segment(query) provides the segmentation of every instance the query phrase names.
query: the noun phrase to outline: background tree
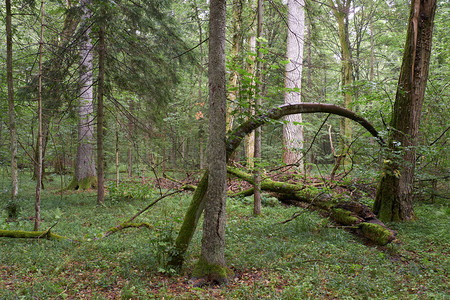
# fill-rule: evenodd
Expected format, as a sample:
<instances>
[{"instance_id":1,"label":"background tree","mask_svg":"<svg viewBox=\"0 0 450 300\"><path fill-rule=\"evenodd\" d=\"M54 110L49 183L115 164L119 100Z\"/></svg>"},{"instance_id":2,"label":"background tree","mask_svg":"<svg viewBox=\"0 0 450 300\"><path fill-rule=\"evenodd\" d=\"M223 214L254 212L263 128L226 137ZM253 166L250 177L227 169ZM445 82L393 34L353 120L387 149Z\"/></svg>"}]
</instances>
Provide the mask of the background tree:
<instances>
[{"instance_id":1,"label":"background tree","mask_svg":"<svg viewBox=\"0 0 450 300\"><path fill-rule=\"evenodd\" d=\"M342 83L342 93L344 97L344 107L353 110L352 102L353 94L352 88L353 80L353 66L349 32L349 17L352 0L329 0L329 4L338 24L338 35L340 46L340 57L342 65L341 73ZM345 157L347 154L349 149L348 145L352 139L352 134L351 123L346 119L342 119L340 126L340 130L341 134L339 154L337 158L335 170L333 170L332 175L333 176L336 169L341 163L345 164Z\"/></svg>"},{"instance_id":2,"label":"background tree","mask_svg":"<svg viewBox=\"0 0 450 300\"><path fill-rule=\"evenodd\" d=\"M91 36L92 17L93 15L91 11L92 2L89 0L80 0L82 14L81 17L83 33L81 37L80 50L80 72L79 85L80 83L78 114L79 118L78 123L78 144L73 181L69 184L68 189L88 189L94 187L97 182L97 176L95 167L94 144L94 120L93 97L93 48Z\"/></svg>"},{"instance_id":3,"label":"background tree","mask_svg":"<svg viewBox=\"0 0 450 300\"><path fill-rule=\"evenodd\" d=\"M18 184L17 153L18 147L17 141L16 126L14 106L14 96L13 73L13 62L12 58L13 50L12 46L13 42L12 37L12 24L11 17L12 19L11 0L5 0L6 10L6 69L8 101L8 109L10 141L11 169L11 198L12 196L11 202L12 208L10 211L10 217L16 217L17 206Z\"/></svg>"},{"instance_id":4,"label":"background tree","mask_svg":"<svg viewBox=\"0 0 450 300\"><path fill-rule=\"evenodd\" d=\"M289 62L286 66L286 74L285 83L286 91L284 95L284 103L301 103L301 87L303 63L303 52L305 24L304 1L294 0L288 0L288 19L287 50L286 55ZM285 118L286 123L283 127L283 162L286 164L293 164L298 165L299 170L303 170L303 155L301 151L303 148L303 135L302 116L300 115L290 115Z\"/></svg>"}]
</instances>

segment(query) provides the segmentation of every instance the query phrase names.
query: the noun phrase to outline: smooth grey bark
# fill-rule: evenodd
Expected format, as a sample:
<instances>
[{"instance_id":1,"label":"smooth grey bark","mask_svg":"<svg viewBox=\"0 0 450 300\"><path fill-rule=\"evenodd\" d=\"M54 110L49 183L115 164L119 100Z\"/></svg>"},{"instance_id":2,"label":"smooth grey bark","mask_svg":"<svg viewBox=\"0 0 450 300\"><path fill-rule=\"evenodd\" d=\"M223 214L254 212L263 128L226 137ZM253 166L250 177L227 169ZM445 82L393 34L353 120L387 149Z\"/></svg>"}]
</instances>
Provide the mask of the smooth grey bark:
<instances>
[{"instance_id":1,"label":"smooth grey bark","mask_svg":"<svg viewBox=\"0 0 450 300\"><path fill-rule=\"evenodd\" d=\"M290 104L301 103L301 86L303 62L304 29L305 25L304 0L288 0L288 26L287 49L286 55L290 62L286 66L285 87L289 89L300 89L297 91L287 91L284 95L284 104ZM303 126L297 124L302 122L302 117L300 113L296 115L290 115L285 117L286 124L283 127L283 162L287 164L298 164L299 170L303 170L303 156L301 151L303 147Z\"/></svg>"},{"instance_id":2,"label":"smooth grey bark","mask_svg":"<svg viewBox=\"0 0 450 300\"><path fill-rule=\"evenodd\" d=\"M18 179L17 156L18 143L17 142L16 126L14 106L14 92L13 81L12 44L12 19L11 2L10 0L6 0L6 37L7 41L6 46L6 67L7 83L8 105L9 128L10 136L10 144L11 166L11 180L12 186L11 191L12 201L15 202L18 194Z\"/></svg>"},{"instance_id":3,"label":"smooth grey bark","mask_svg":"<svg viewBox=\"0 0 450 300\"><path fill-rule=\"evenodd\" d=\"M210 0L209 35L209 59L208 66L209 88L209 128L208 161L209 174L206 194L201 256L196 268L197 275L215 281L222 282L227 280L227 273L222 269L226 267L225 256L225 233L226 211L226 180L227 176L226 163L226 95L225 58L225 44L226 0Z\"/></svg>"},{"instance_id":4,"label":"smooth grey bark","mask_svg":"<svg viewBox=\"0 0 450 300\"><path fill-rule=\"evenodd\" d=\"M74 181L69 185L69 189L87 189L93 187L96 182L96 175L94 151L94 122L93 99L93 49L91 37L90 22L92 18L92 13L89 8L92 4L91 0L80 0L82 13L81 18L84 29L80 49L80 77L79 81L80 87L78 115L79 113L78 134L78 144L75 167L75 172Z\"/></svg>"}]
</instances>

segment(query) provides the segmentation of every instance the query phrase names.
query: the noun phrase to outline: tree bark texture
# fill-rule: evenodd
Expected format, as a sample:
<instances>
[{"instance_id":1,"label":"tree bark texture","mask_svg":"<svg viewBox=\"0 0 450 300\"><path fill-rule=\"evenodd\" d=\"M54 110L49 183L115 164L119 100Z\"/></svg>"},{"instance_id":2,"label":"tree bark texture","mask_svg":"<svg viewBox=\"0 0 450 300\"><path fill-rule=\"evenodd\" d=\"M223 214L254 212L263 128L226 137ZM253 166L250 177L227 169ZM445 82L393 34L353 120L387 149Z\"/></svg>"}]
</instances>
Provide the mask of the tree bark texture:
<instances>
[{"instance_id":1,"label":"tree bark texture","mask_svg":"<svg viewBox=\"0 0 450 300\"><path fill-rule=\"evenodd\" d=\"M194 272L196 277L206 278L211 281L220 282L227 281L227 272L225 258L226 189L227 188L226 167L226 89L225 64L225 37L226 15L226 0L210 0L210 8L209 31L210 31L208 72L209 82L209 128L208 161L209 174L206 194L201 256Z\"/></svg>"},{"instance_id":2,"label":"tree bark texture","mask_svg":"<svg viewBox=\"0 0 450 300\"><path fill-rule=\"evenodd\" d=\"M15 203L18 192L18 179L17 156L18 143L17 141L16 126L14 104L13 70L12 55L13 50L12 47L13 43L12 38L12 19L11 2L10 0L6 0L6 61L7 90L8 96L8 113L9 121L10 143L11 167L11 184L12 182L11 193L12 199Z\"/></svg>"},{"instance_id":3,"label":"tree bark texture","mask_svg":"<svg viewBox=\"0 0 450 300\"><path fill-rule=\"evenodd\" d=\"M304 0L288 0L288 25L287 48L286 54L289 62L286 66L285 87L289 89L298 89L298 91L291 90L284 93L284 103L287 104L301 103L301 86L303 63L304 29L305 23ZM300 113L295 115L289 115L285 117L286 124L283 127L283 162L287 164L298 164L299 170L303 170L303 160L302 156L303 142L303 126L298 124L302 122L302 117Z\"/></svg>"},{"instance_id":4,"label":"tree bark texture","mask_svg":"<svg viewBox=\"0 0 450 300\"><path fill-rule=\"evenodd\" d=\"M103 110L104 87L105 79L104 81L105 71L105 56L106 52L105 35L105 29L104 20L103 18L99 31L99 43L98 47L99 59L98 84L97 97L98 95L97 104L97 171L98 175L97 194L97 205L101 205L104 201L105 190L104 185L104 151L103 120L104 115ZM102 8L102 18L106 17Z\"/></svg>"},{"instance_id":5,"label":"tree bark texture","mask_svg":"<svg viewBox=\"0 0 450 300\"><path fill-rule=\"evenodd\" d=\"M84 33L80 47L80 84L79 107L78 111L79 115L78 132L78 144L75 167L75 175L73 180L67 189L88 189L94 187L97 181L96 174L94 152L94 123L93 100L93 50L92 41L90 35L91 33L90 24L92 17L92 13L88 7L92 4L91 0L80 0L82 11L81 21L84 27Z\"/></svg>"},{"instance_id":6,"label":"tree bark texture","mask_svg":"<svg viewBox=\"0 0 450 300\"><path fill-rule=\"evenodd\" d=\"M353 82L353 67L349 36L348 23L348 16L350 12L350 8L351 0L328 0L338 24L338 36L340 43L342 68L341 72L342 82L342 87L344 99L344 107L352 111L352 92L351 90ZM341 120L341 140L339 154L340 156L344 156L348 152L348 148L347 144L352 140L352 129L350 121L347 119ZM346 160L341 160L344 165L346 164Z\"/></svg>"},{"instance_id":7,"label":"tree bark texture","mask_svg":"<svg viewBox=\"0 0 450 300\"><path fill-rule=\"evenodd\" d=\"M415 217L413 206L413 183L415 164L417 140L419 131L419 126L428 75L432 41L432 34L437 0L429 0L425 1L413 0L411 4L410 15L401 72L399 79L391 124L389 141L388 145L391 155L385 161L384 171L378 187L374 206L374 210L382 221L391 221L410 220ZM394 152L401 152L400 157L395 156Z\"/></svg>"},{"instance_id":8,"label":"tree bark texture","mask_svg":"<svg viewBox=\"0 0 450 300\"><path fill-rule=\"evenodd\" d=\"M232 16L233 14L232 23L232 36L231 57L232 63L236 65L240 65L241 63L239 59L239 52L242 47L242 34L241 30L242 20L243 0L233 0L232 5ZM233 111L236 107L236 102L238 94L238 78L239 74L235 69L230 73L228 81L229 87L228 94L227 117L227 132L233 129L234 120Z\"/></svg>"},{"instance_id":9,"label":"tree bark texture","mask_svg":"<svg viewBox=\"0 0 450 300\"><path fill-rule=\"evenodd\" d=\"M255 81L253 77L255 73L255 56L252 55L248 57L247 71L252 77L251 88L252 92L249 94L248 100L248 104L250 109L248 113L250 115L255 115L255 95L256 95L254 87ZM247 168L254 168L255 136L255 131L250 132L245 138L245 155L247 162ZM255 53L256 49L256 32L252 27L251 31L251 35L249 39L249 47L251 53ZM252 8L254 2L252 0Z\"/></svg>"},{"instance_id":10,"label":"tree bark texture","mask_svg":"<svg viewBox=\"0 0 450 300\"><path fill-rule=\"evenodd\" d=\"M43 47L44 42L43 38L44 24L44 0L41 0L41 5L40 12L41 16L40 25L41 25L40 32L39 55L39 65L38 88L38 112L37 110L38 118L38 147L39 145L37 161L38 171L36 180L35 207L35 214L34 231L39 231L41 219L40 210L41 202L42 174L43 169L42 156L42 97L42 69Z\"/></svg>"},{"instance_id":11,"label":"tree bark texture","mask_svg":"<svg viewBox=\"0 0 450 300\"><path fill-rule=\"evenodd\" d=\"M261 40L263 32L263 0L258 0L257 3L257 52L256 75L257 80L255 98L256 96L256 111L259 111L262 105L263 87L262 83L263 79L262 71L263 65L262 61L263 57L263 53L260 48L261 48ZM254 196L253 215L256 216L261 214L261 205L262 201L261 188L261 167L257 165L254 172ZM262 151L262 131L260 126L255 131L255 135L254 156L257 163L261 161Z\"/></svg>"}]
</instances>

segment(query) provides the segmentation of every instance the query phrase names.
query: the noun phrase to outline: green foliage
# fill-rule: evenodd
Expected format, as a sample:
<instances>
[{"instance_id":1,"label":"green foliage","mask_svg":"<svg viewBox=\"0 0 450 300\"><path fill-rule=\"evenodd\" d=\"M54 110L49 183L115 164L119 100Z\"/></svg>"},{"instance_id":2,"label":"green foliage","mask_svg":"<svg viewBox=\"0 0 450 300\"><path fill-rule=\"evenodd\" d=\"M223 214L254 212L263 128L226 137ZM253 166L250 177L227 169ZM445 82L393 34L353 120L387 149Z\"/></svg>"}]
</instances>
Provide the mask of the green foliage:
<instances>
[{"instance_id":1,"label":"green foliage","mask_svg":"<svg viewBox=\"0 0 450 300\"><path fill-rule=\"evenodd\" d=\"M132 200L130 199L142 200L146 200L150 199L156 195L156 192L153 186L149 184L144 184L131 181L121 181L117 187L116 183L111 181L107 183L108 195L108 199L114 202Z\"/></svg>"},{"instance_id":2,"label":"green foliage","mask_svg":"<svg viewBox=\"0 0 450 300\"><path fill-rule=\"evenodd\" d=\"M151 255L156 258L158 268L158 272L166 274L172 275L176 273L175 269L169 266L170 260L171 258L176 256L178 251L175 246L175 242L177 233L174 228L172 223L164 226L160 226L157 230L154 237L150 241L150 248L152 251Z\"/></svg>"}]
</instances>

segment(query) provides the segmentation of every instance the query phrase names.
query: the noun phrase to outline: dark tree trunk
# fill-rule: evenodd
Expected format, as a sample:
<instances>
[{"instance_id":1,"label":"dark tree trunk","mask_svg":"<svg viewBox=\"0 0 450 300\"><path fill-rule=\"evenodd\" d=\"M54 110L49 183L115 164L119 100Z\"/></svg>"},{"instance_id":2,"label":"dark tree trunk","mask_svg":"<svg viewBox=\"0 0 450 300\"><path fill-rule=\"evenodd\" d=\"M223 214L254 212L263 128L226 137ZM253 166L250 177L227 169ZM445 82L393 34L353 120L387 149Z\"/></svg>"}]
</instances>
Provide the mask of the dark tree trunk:
<instances>
[{"instance_id":1,"label":"dark tree trunk","mask_svg":"<svg viewBox=\"0 0 450 300\"><path fill-rule=\"evenodd\" d=\"M104 201L104 196L105 192L104 185L104 147L103 143L104 139L103 134L103 115L104 117L103 108L104 85L105 61L106 46L105 43L105 29L104 20L101 20L102 24L100 25L99 36L99 49L98 47L99 57L98 89L97 94L98 98L97 107L97 176L98 180L97 189L97 205L101 205ZM102 9L102 18L105 18L105 15Z\"/></svg>"},{"instance_id":2,"label":"dark tree trunk","mask_svg":"<svg viewBox=\"0 0 450 300\"><path fill-rule=\"evenodd\" d=\"M263 0L258 0L257 7L257 46L258 50L257 54L258 58L256 66L256 77L258 81L256 87L256 91L255 95L256 99L256 111L260 110L262 103L263 90L262 79L262 73L263 63L262 65L263 54L260 48L261 46L261 40L263 29ZM253 215L257 216L261 214L261 205L262 201L261 190L261 167L257 165L255 169L254 180L254 198ZM255 130L255 138L254 155L256 162L260 162L262 153L261 149L262 145L262 133L261 126Z\"/></svg>"},{"instance_id":3,"label":"dark tree trunk","mask_svg":"<svg viewBox=\"0 0 450 300\"><path fill-rule=\"evenodd\" d=\"M38 146L39 146L37 163L38 169L35 198L35 214L34 231L39 231L40 224L41 220L40 210L42 177L42 117L42 66L43 48L44 40L43 42L44 19L44 0L41 0L41 10L40 8L41 18L40 40L39 47L39 66L38 89Z\"/></svg>"},{"instance_id":4,"label":"dark tree trunk","mask_svg":"<svg viewBox=\"0 0 450 300\"><path fill-rule=\"evenodd\" d=\"M10 0L6 0L6 26L7 52L6 63L7 67L6 71L7 79L8 101L9 130L10 134L10 144L11 166L11 183L12 181L11 195L15 206L17 204L16 199L18 192L18 180L17 157L17 142L16 127L14 105L13 71L12 58L12 21L11 2Z\"/></svg>"},{"instance_id":5,"label":"dark tree trunk","mask_svg":"<svg viewBox=\"0 0 450 300\"><path fill-rule=\"evenodd\" d=\"M390 137L388 145L392 155L385 160L384 172L379 184L374 205L374 211L383 222L389 221L414 220L413 199L413 182L417 141L422 107L427 81L432 41L432 35L436 5L436 0L412 0L406 41L402 65L391 124ZM401 151L401 158L393 156L396 151Z\"/></svg>"},{"instance_id":6,"label":"dark tree trunk","mask_svg":"<svg viewBox=\"0 0 450 300\"><path fill-rule=\"evenodd\" d=\"M226 0L210 0L210 14L209 27L210 31L209 46L209 72L209 133L208 154L209 182L206 193L201 256L194 270L194 276L218 283L226 282L229 274L225 261L225 236L227 172L226 167L226 91L225 64L225 34Z\"/></svg>"}]
</instances>

